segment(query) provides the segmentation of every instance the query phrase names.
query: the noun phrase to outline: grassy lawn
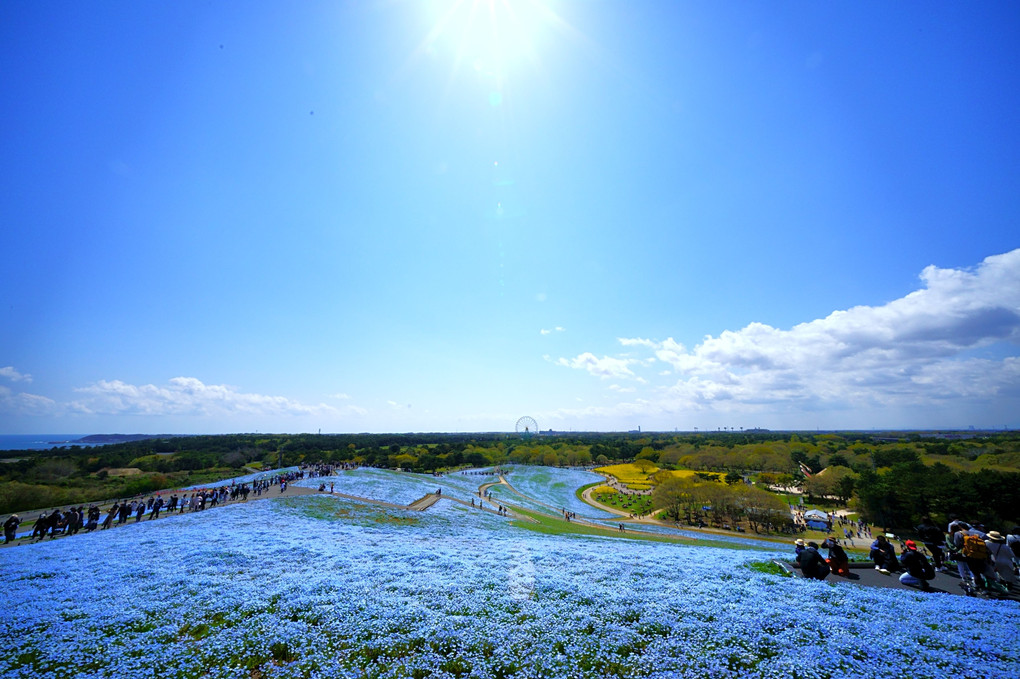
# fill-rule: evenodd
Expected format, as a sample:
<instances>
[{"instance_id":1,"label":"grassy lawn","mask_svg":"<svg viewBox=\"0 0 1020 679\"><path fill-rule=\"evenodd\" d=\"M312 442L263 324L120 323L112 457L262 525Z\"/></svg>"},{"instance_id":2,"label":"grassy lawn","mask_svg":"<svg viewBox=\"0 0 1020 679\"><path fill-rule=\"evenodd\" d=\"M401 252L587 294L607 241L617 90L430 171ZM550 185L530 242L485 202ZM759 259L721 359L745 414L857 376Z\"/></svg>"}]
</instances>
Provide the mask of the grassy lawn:
<instances>
[{"instance_id":1,"label":"grassy lawn","mask_svg":"<svg viewBox=\"0 0 1020 679\"><path fill-rule=\"evenodd\" d=\"M592 492L592 497L596 502L609 507L632 514L641 515L649 513L653 508L651 496L627 495L619 492L608 486L602 485Z\"/></svg>"},{"instance_id":2,"label":"grassy lawn","mask_svg":"<svg viewBox=\"0 0 1020 679\"><path fill-rule=\"evenodd\" d=\"M513 526L548 535L583 535L605 537L615 537L621 539L671 543L684 542L691 543L690 538L686 538L631 530L619 531L610 527L598 528L573 521L569 522L559 518L517 507L513 510L535 521L511 521ZM706 546L745 551L753 548L748 546L712 540L708 537L697 541L696 546Z\"/></svg>"}]
</instances>

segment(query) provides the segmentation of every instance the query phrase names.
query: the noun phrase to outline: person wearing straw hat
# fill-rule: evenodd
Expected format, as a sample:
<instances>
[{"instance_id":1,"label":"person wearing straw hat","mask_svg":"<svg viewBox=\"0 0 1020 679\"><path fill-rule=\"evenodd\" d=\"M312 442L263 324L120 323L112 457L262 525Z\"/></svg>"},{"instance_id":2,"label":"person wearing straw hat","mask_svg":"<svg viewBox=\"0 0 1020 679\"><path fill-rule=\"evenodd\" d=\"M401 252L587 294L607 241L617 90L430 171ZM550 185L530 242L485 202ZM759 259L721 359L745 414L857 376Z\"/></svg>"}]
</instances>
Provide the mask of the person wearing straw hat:
<instances>
[{"instance_id":1,"label":"person wearing straw hat","mask_svg":"<svg viewBox=\"0 0 1020 679\"><path fill-rule=\"evenodd\" d=\"M1012 550L1007 543L1006 538L997 531L992 530L987 533L985 543L992 559L992 565L1000 583L1011 588L1016 588L1020 585L1014 567Z\"/></svg>"}]
</instances>

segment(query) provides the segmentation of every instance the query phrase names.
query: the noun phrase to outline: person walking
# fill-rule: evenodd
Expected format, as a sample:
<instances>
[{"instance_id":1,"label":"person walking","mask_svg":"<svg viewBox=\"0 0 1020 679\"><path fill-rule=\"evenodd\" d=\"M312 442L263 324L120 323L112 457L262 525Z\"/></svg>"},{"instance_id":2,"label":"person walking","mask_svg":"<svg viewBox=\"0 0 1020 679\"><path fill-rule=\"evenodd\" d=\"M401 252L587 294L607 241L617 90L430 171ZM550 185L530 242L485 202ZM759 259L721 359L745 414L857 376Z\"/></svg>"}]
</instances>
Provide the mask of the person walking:
<instances>
[{"instance_id":1,"label":"person walking","mask_svg":"<svg viewBox=\"0 0 1020 679\"><path fill-rule=\"evenodd\" d=\"M1001 584L1015 590L1020 584L1017 577L1013 560L1013 551L1007 543L1006 538L997 531L989 531L985 543L992 560L992 566Z\"/></svg>"},{"instance_id":2,"label":"person walking","mask_svg":"<svg viewBox=\"0 0 1020 679\"><path fill-rule=\"evenodd\" d=\"M5 542L6 545L15 540L17 529L21 522L20 518L17 514L13 514L3 523Z\"/></svg>"},{"instance_id":3,"label":"person walking","mask_svg":"<svg viewBox=\"0 0 1020 679\"><path fill-rule=\"evenodd\" d=\"M946 569L942 547L945 541L945 534L934 522L930 517L924 517L921 524L916 527L916 532L926 548L931 553L935 569L941 571Z\"/></svg>"}]
</instances>

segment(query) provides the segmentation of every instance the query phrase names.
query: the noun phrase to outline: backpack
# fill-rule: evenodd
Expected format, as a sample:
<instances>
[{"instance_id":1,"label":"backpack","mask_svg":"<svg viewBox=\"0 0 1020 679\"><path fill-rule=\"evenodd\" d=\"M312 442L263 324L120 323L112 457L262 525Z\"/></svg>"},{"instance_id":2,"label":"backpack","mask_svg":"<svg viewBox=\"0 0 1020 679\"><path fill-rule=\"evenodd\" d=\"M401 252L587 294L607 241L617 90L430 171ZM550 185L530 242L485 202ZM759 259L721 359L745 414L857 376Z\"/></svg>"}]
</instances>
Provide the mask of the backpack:
<instances>
[{"instance_id":1,"label":"backpack","mask_svg":"<svg viewBox=\"0 0 1020 679\"><path fill-rule=\"evenodd\" d=\"M975 535L966 535L961 551L965 558L977 560L986 560L990 556L989 551L982 538Z\"/></svg>"},{"instance_id":2,"label":"backpack","mask_svg":"<svg viewBox=\"0 0 1020 679\"><path fill-rule=\"evenodd\" d=\"M935 578L935 571L932 565L923 554L918 554L919 560L919 564L923 580L930 580Z\"/></svg>"}]
</instances>

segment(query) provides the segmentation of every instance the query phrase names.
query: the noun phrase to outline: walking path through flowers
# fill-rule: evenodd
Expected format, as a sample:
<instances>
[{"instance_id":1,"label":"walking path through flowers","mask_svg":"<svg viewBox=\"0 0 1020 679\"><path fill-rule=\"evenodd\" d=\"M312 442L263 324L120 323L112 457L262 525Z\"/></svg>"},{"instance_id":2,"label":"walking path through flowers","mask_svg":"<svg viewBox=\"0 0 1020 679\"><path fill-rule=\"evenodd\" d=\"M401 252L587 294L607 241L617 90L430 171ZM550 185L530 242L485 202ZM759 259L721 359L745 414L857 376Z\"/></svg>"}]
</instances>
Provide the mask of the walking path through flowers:
<instances>
[{"instance_id":1,"label":"walking path through flowers","mask_svg":"<svg viewBox=\"0 0 1020 679\"><path fill-rule=\"evenodd\" d=\"M565 507L560 508L544 500L559 496L554 493L542 499L522 492L509 482L502 471L494 470L499 480L482 482L468 500L453 496L458 491L463 492L474 485L456 474L438 477L441 487L406 504L334 490L334 480L343 487L342 480L354 481L346 485L372 493L373 485L366 486L356 480L362 478L360 470L347 470L340 473L356 476L310 476L292 484L285 476L274 477L274 484L252 493L231 500L224 491L217 495L218 502L188 503L189 510L157 512L145 520L239 504L254 500L270 498L286 498L309 495L324 495L395 510L426 511L443 500L521 521L536 523L526 510L492 494L492 489L501 486L531 507L531 512L545 510L552 516L561 515L563 520L611 534L625 533L624 525L637 529L639 524L646 526L645 531L654 529L657 536L679 541L690 541L702 537L686 534L649 515L636 516L615 508L604 506L593 499L594 485L583 491L580 496L587 506L597 507L620 519L610 521L581 516ZM881 587L899 587L898 580L872 572L868 562L868 569L857 568L846 580L833 576L832 580L842 582L852 581L863 585ZM213 490L238 487L238 481L250 482L247 477L210 484L209 488L190 488L154 494L164 498L175 494L210 497ZM961 594L953 575L941 574L934 585L938 591ZM392 497L394 486L389 484L389 473L366 469L369 474L378 475L385 483L377 491ZM392 477L393 482L399 483L398 479L413 481L407 488L421 487L424 477L403 473ZM22 531L18 539L6 546L26 545L32 540L31 532ZM33 542L72 535L78 531L59 530ZM109 526L142 522L142 515L132 512L127 520ZM534 478L524 476L525 486L535 487ZM762 547L768 543L747 539L747 544ZM714 534L700 530L704 540L712 540ZM560 494L571 489L560 480ZM101 510L104 514L110 511L109 505L102 505ZM731 536L719 533L719 538L733 540ZM786 543L776 542L776 549L782 549ZM318 489L308 485L317 483ZM799 571L791 569L798 576Z\"/></svg>"}]
</instances>

